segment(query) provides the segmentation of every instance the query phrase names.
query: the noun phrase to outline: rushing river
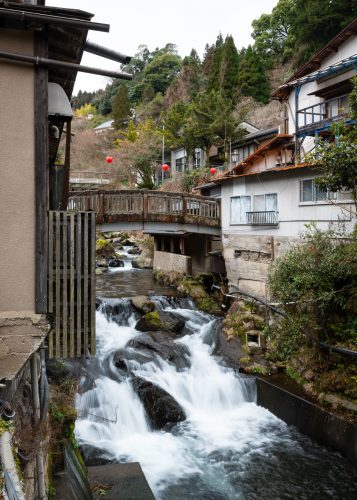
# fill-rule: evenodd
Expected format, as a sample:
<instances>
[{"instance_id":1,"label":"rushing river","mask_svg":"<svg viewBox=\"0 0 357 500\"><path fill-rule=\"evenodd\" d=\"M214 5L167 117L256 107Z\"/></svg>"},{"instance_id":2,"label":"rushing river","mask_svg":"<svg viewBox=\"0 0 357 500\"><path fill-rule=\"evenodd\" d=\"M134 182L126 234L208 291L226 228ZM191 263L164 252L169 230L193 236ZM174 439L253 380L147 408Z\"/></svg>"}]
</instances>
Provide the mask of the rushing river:
<instances>
[{"instance_id":1,"label":"rushing river","mask_svg":"<svg viewBox=\"0 0 357 500\"><path fill-rule=\"evenodd\" d=\"M315 444L256 403L255 384L254 378L244 377L225 365L222 359L214 355L220 322L215 318L197 311L190 300L153 296L158 308L172 312L185 320L185 335L174 341L187 347L190 366L179 368L154 354L145 362L135 348L128 346L128 342L141 333L134 328L139 316L127 298L105 298L97 314L97 357L89 362L77 397L78 419L76 425L76 436L87 457L114 461L139 462L157 499L168 500L193 498L210 500L229 499L357 499L357 481L350 466L341 456ZM123 375L114 364L113 356L118 351L128 354L126 361L130 373L147 380L166 390L184 409L188 419L177 424L169 431L155 431L150 428L142 403L132 387L129 375ZM140 282L140 271L136 271L136 293L142 293ZM113 285L109 274L109 295L113 297ZM99 295L105 296L104 277ZM126 272L115 273L125 282Z\"/></svg>"}]
</instances>

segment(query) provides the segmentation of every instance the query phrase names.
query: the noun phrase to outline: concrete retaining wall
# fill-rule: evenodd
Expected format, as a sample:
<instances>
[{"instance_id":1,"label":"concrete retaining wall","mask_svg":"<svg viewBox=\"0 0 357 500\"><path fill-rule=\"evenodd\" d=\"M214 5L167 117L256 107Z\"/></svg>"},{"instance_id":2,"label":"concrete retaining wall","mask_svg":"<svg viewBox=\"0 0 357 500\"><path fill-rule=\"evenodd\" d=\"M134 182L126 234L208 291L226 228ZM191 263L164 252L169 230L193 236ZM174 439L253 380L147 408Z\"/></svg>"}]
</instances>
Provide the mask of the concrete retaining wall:
<instances>
[{"instance_id":1,"label":"concrete retaining wall","mask_svg":"<svg viewBox=\"0 0 357 500\"><path fill-rule=\"evenodd\" d=\"M309 436L321 444L328 446L339 452L345 456L353 463L357 465L357 426L334 415L312 403L292 393L265 380L257 378L257 401L258 405L263 406L288 424L296 426L301 432Z\"/></svg>"},{"instance_id":2,"label":"concrete retaining wall","mask_svg":"<svg viewBox=\"0 0 357 500\"><path fill-rule=\"evenodd\" d=\"M237 285L242 290L265 299L267 292L267 284L270 267L273 261L285 253L292 243L296 242L296 238L290 237L280 237L256 235L228 234L223 234L223 247L228 279L233 284Z\"/></svg>"},{"instance_id":3,"label":"concrete retaining wall","mask_svg":"<svg viewBox=\"0 0 357 500\"><path fill-rule=\"evenodd\" d=\"M168 272L173 271L188 274L192 274L192 261L191 257L184 255L176 254L167 252L163 252L155 250L154 255L154 260L153 269Z\"/></svg>"}]
</instances>

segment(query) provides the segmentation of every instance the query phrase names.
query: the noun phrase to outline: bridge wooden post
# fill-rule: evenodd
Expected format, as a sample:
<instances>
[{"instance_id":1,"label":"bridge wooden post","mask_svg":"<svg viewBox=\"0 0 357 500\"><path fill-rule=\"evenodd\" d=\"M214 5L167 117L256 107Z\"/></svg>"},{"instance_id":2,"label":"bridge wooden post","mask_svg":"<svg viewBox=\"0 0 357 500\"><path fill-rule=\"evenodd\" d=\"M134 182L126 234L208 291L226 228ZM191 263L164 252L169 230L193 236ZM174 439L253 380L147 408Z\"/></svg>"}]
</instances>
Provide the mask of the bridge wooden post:
<instances>
[{"instance_id":1,"label":"bridge wooden post","mask_svg":"<svg viewBox=\"0 0 357 500\"><path fill-rule=\"evenodd\" d=\"M187 199L184 194L182 197L182 215L184 218L187 214Z\"/></svg>"},{"instance_id":2,"label":"bridge wooden post","mask_svg":"<svg viewBox=\"0 0 357 500\"><path fill-rule=\"evenodd\" d=\"M98 221L99 223L103 223L105 218L105 193L100 191L98 191L99 203Z\"/></svg>"},{"instance_id":3,"label":"bridge wooden post","mask_svg":"<svg viewBox=\"0 0 357 500\"><path fill-rule=\"evenodd\" d=\"M142 197L143 195L143 221L145 221L147 220L148 210L148 194L147 192L143 192Z\"/></svg>"}]
</instances>

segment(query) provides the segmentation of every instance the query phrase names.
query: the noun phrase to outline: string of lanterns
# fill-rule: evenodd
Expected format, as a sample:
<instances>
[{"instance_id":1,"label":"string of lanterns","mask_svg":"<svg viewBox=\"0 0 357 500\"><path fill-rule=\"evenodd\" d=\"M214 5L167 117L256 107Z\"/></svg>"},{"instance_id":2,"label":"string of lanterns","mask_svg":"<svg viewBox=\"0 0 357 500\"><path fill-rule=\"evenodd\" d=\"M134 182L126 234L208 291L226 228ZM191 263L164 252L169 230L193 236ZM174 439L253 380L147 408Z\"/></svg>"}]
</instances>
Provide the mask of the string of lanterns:
<instances>
[{"instance_id":1,"label":"string of lanterns","mask_svg":"<svg viewBox=\"0 0 357 500\"><path fill-rule=\"evenodd\" d=\"M166 163L162 165L162 169L164 172L168 172L170 168L170 166ZM108 164L111 164L113 161L113 157L111 156L107 156L105 160ZM210 172L213 176L217 171L215 167L211 167L210 170Z\"/></svg>"}]
</instances>

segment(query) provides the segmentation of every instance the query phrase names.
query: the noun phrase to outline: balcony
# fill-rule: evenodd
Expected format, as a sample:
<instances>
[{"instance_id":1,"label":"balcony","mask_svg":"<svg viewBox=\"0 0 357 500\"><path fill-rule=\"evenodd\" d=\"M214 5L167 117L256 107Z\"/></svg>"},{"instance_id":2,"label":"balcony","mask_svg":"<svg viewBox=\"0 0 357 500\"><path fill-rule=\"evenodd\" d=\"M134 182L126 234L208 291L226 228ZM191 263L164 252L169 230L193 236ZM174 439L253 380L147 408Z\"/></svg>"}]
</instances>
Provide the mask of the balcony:
<instances>
[{"instance_id":1,"label":"balcony","mask_svg":"<svg viewBox=\"0 0 357 500\"><path fill-rule=\"evenodd\" d=\"M329 128L330 123L336 121L347 118L349 113L349 102L348 98L349 94L344 94L344 95L326 100L312 106L297 111L297 131L306 133L315 131L315 130L320 129Z\"/></svg>"},{"instance_id":2,"label":"balcony","mask_svg":"<svg viewBox=\"0 0 357 500\"><path fill-rule=\"evenodd\" d=\"M246 216L247 224L256 226L265 225L269 225L273 226L278 224L278 213L275 211L255 211L253 212L246 212Z\"/></svg>"}]
</instances>

